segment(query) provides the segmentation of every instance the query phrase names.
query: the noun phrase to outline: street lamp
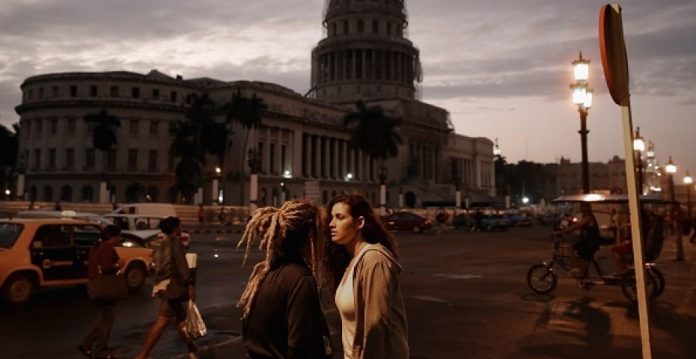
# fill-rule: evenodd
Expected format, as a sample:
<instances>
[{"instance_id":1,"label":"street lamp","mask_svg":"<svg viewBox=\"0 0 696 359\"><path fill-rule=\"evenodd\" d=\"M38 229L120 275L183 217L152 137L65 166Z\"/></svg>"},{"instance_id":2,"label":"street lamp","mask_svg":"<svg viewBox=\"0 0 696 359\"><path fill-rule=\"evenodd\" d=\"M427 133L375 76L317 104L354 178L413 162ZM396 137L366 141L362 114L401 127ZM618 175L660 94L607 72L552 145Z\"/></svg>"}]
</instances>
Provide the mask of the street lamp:
<instances>
[{"instance_id":1,"label":"street lamp","mask_svg":"<svg viewBox=\"0 0 696 359\"><path fill-rule=\"evenodd\" d=\"M380 215L385 217L386 213L386 188L387 170L385 166L380 166L378 170L378 175L380 182Z\"/></svg>"},{"instance_id":2,"label":"street lamp","mask_svg":"<svg viewBox=\"0 0 696 359\"><path fill-rule=\"evenodd\" d=\"M673 163L671 155L670 154L669 159L667 164L665 167L665 171L668 173L669 177L670 199L673 203L675 200L674 185L673 176L677 171L677 166Z\"/></svg>"},{"instance_id":3,"label":"street lamp","mask_svg":"<svg viewBox=\"0 0 696 359\"><path fill-rule=\"evenodd\" d=\"M589 75L589 59L584 59L580 51L578 59L572 62L573 72L575 83L571 84L572 95L573 103L578 106L578 110L580 114L581 126L579 133L581 137L582 165L582 173L583 193L590 193L589 172L587 149L587 135L589 132L587 129L586 122L589 108L592 106L592 89L590 89L588 81Z\"/></svg>"},{"instance_id":4,"label":"street lamp","mask_svg":"<svg viewBox=\"0 0 696 359\"><path fill-rule=\"evenodd\" d=\"M219 187L219 179L221 175L221 167L217 166L214 169L214 174L212 179L211 188L211 193L212 201L213 203L218 202L216 203L222 204L223 202L223 197L220 192Z\"/></svg>"},{"instance_id":5,"label":"street lamp","mask_svg":"<svg viewBox=\"0 0 696 359\"><path fill-rule=\"evenodd\" d=\"M495 142L493 150L494 157L495 155L496 157L501 155L501 151L498 142L498 138L495 138Z\"/></svg>"},{"instance_id":6,"label":"street lamp","mask_svg":"<svg viewBox=\"0 0 696 359\"><path fill-rule=\"evenodd\" d=\"M637 127L633 141L633 147L636 157L636 161L637 165L636 170L637 171L638 187L639 195L643 195L643 173L642 152L645 151L645 143L644 139L640 135L640 129L641 128Z\"/></svg>"},{"instance_id":7,"label":"street lamp","mask_svg":"<svg viewBox=\"0 0 696 359\"><path fill-rule=\"evenodd\" d=\"M686 185L687 203L687 210L688 212L687 217L689 221L690 223L691 221L692 213L691 198L690 196L691 188L693 181L692 177L689 176L689 172L687 170L686 175L683 179L683 183Z\"/></svg>"},{"instance_id":8,"label":"street lamp","mask_svg":"<svg viewBox=\"0 0 696 359\"><path fill-rule=\"evenodd\" d=\"M261 162L259 156L258 150L256 148L248 150L248 164L250 171L250 198L249 213L249 217L253 216L254 213L258 206L257 204L258 198L258 174L260 167Z\"/></svg>"}]
</instances>

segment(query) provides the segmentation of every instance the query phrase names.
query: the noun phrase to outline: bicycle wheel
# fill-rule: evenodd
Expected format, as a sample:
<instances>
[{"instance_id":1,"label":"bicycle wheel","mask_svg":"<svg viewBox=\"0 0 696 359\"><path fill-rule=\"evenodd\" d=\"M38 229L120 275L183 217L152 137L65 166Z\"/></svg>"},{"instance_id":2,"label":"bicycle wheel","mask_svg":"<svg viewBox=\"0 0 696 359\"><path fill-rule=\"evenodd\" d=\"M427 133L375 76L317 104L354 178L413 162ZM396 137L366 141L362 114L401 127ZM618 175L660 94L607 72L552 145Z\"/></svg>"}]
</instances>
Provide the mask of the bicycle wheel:
<instances>
[{"instance_id":1,"label":"bicycle wheel","mask_svg":"<svg viewBox=\"0 0 696 359\"><path fill-rule=\"evenodd\" d=\"M530 288L535 292L539 294L546 294L552 291L557 285L557 276L555 272L545 264L536 264L530 268L527 274L527 282Z\"/></svg>"},{"instance_id":2,"label":"bicycle wheel","mask_svg":"<svg viewBox=\"0 0 696 359\"><path fill-rule=\"evenodd\" d=\"M629 269L622 278L621 283L621 288L624 295L627 299L633 303L637 303L637 288L635 274L635 269ZM655 277L650 274L646 274L646 291L649 299L655 299L657 291L657 286Z\"/></svg>"},{"instance_id":3,"label":"bicycle wheel","mask_svg":"<svg viewBox=\"0 0 696 359\"><path fill-rule=\"evenodd\" d=\"M647 271L651 277L653 277L655 284L655 290L653 294L652 299L654 299L658 297L664 292L665 288L665 280L664 276L660 270L656 266L647 267Z\"/></svg>"}]
</instances>

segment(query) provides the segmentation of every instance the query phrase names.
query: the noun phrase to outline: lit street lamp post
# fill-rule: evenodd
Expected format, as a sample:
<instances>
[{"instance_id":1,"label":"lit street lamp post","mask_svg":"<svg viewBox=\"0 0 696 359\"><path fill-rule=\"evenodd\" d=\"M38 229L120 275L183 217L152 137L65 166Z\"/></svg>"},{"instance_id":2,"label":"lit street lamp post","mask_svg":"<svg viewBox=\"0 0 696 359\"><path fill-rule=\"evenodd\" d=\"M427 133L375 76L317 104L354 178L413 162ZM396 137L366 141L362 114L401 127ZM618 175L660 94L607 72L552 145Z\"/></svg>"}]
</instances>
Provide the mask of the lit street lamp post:
<instances>
[{"instance_id":1,"label":"lit street lamp post","mask_svg":"<svg viewBox=\"0 0 696 359\"><path fill-rule=\"evenodd\" d=\"M633 148L636 156L636 167L638 186L637 186L639 194L640 195L644 194L643 185L643 173L642 152L645 151L645 143L644 139L640 135L640 129L641 128L637 127L633 141Z\"/></svg>"},{"instance_id":2,"label":"lit street lamp post","mask_svg":"<svg viewBox=\"0 0 696 359\"><path fill-rule=\"evenodd\" d=\"M683 181L683 182L686 187L687 203L687 219L690 223L691 222L692 214L691 195L690 197L691 188L693 181L692 177L689 176L689 172L687 170L685 178L684 176Z\"/></svg>"},{"instance_id":3,"label":"lit street lamp post","mask_svg":"<svg viewBox=\"0 0 696 359\"><path fill-rule=\"evenodd\" d=\"M665 169L669 177L668 179L669 181L670 196L670 200L673 202L675 201L675 197L674 184L673 176L677 171L677 166L673 163L671 155L670 154L668 162L665 167Z\"/></svg>"},{"instance_id":4,"label":"lit street lamp post","mask_svg":"<svg viewBox=\"0 0 696 359\"><path fill-rule=\"evenodd\" d=\"M380 216L386 216L386 188L387 170L385 166L380 166L378 170L378 175L380 182Z\"/></svg>"},{"instance_id":5,"label":"lit street lamp post","mask_svg":"<svg viewBox=\"0 0 696 359\"><path fill-rule=\"evenodd\" d=\"M249 217L253 216L254 212L258 207L258 173L260 169L261 162L259 157L258 150L254 148L248 151L248 163L250 170L250 194Z\"/></svg>"},{"instance_id":6,"label":"lit street lamp post","mask_svg":"<svg viewBox=\"0 0 696 359\"><path fill-rule=\"evenodd\" d=\"M587 149L587 135L589 132L586 125L588 111L592 104L592 91L589 87L588 79L589 77L589 60L582 57L581 51L578 59L572 62L573 72L575 83L571 84L572 95L573 103L577 105L580 114L581 126L579 133L581 137L582 165L582 177L583 193L590 193L589 173L589 169Z\"/></svg>"}]
</instances>

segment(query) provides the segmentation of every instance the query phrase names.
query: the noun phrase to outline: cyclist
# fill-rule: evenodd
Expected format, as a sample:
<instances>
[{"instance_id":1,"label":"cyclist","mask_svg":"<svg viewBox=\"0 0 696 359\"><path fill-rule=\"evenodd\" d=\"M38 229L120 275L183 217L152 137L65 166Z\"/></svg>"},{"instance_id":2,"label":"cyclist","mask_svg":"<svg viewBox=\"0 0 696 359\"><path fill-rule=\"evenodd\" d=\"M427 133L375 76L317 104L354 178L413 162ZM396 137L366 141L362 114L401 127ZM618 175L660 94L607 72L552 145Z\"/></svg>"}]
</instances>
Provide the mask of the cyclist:
<instances>
[{"instance_id":1,"label":"cyclist","mask_svg":"<svg viewBox=\"0 0 696 359\"><path fill-rule=\"evenodd\" d=\"M596 219L592 211L591 205L584 202L580 204L581 216L576 222L560 232L565 233L569 233L578 230L580 231L580 239L573 244L573 249L571 258L574 268L571 269L571 274L576 277L581 276L585 270L589 260L599 248L600 240L601 240L599 227Z\"/></svg>"}]
</instances>

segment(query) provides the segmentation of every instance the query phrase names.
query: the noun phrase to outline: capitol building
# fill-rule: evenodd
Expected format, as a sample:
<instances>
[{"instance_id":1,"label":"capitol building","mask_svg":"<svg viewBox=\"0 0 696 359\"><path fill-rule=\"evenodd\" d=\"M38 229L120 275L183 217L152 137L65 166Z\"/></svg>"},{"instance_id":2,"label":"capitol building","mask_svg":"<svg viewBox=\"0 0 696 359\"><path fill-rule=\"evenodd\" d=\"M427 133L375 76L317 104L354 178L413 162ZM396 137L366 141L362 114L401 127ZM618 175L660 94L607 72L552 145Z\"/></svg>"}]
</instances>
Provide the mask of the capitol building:
<instances>
[{"instance_id":1,"label":"capitol building","mask_svg":"<svg viewBox=\"0 0 696 359\"><path fill-rule=\"evenodd\" d=\"M379 201L381 177L386 179L388 207L454 204L456 189L461 191L462 203L488 200L495 194L493 142L488 138L469 137L456 133L447 110L418 100L418 83L422 80L419 49L405 36L409 21L403 0L327 0L322 25L326 34L313 49L311 55L310 92L301 94L277 84L254 81L229 81L206 77L194 78L173 77L154 70L144 74L122 71L56 73L28 77L21 86L23 102L15 108L20 120L18 164L25 198L40 201L105 202L157 201L162 202L192 201L181 197L175 186L176 159L169 152L173 137L170 131L178 121L182 121L195 96L206 94L217 104L227 103L236 92L248 97L257 96L267 105L258 128L245 148L245 130L237 123L232 124L224 164L208 157L197 201L206 204L249 205L250 168L246 165L251 149L257 150L260 160L258 179L258 205L276 205L284 199L311 198L323 204L337 194L361 191L376 205ZM381 106L386 114L401 121L399 131L403 140L396 157L385 161L386 169L380 171L378 162L350 145L350 132L343 123L343 116L355 110L358 99L369 107ZM92 129L84 120L85 116L105 109L121 121L115 150L105 153L92 147ZM101 195L108 182L109 199Z\"/></svg>"}]
</instances>

